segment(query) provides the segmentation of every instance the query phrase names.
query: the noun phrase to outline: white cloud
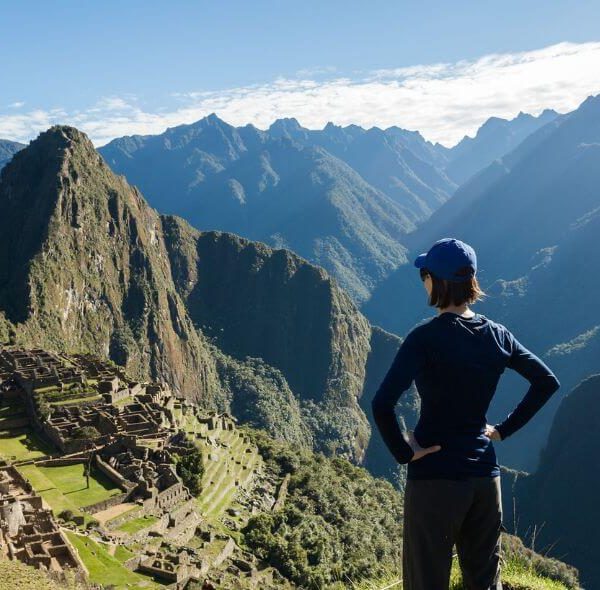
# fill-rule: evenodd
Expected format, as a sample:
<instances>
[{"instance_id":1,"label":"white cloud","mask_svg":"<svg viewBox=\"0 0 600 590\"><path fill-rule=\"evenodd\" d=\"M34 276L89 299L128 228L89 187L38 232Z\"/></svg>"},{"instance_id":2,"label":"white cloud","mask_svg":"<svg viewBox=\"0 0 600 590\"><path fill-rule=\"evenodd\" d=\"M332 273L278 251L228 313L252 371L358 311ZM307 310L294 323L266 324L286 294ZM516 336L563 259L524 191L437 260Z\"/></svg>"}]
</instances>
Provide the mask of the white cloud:
<instances>
[{"instance_id":1,"label":"white cloud","mask_svg":"<svg viewBox=\"0 0 600 590\"><path fill-rule=\"evenodd\" d=\"M22 107L26 104L24 102L18 101L16 102L14 102L8 105L8 108L15 109L17 109Z\"/></svg>"},{"instance_id":2,"label":"white cloud","mask_svg":"<svg viewBox=\"0 0 600 590\"><path fill-rule=\"evenodd\" d=\"M421 64L395 69L374 71L359 78L337 77L323 78L324 70L298 72L296 78L280 78L268 83L223 90L171 94L171 101L176 105L159 109L145 109L135 97L105 97L89 108L75 112L37 110L28 112L0 114L0 137L21 140L29 139L53 123L73 124L88 133L97 146L121 135L161 133L167 127L193 122L213 112L234 126L252 123L264 129L278 117L295 117L308 128L320 128L330 121L342 125L354 123L367 127L373 126L386 127L394 125L420 131L428 139L452 146L466 134L472 135L489 116L512 118L522 111L537 115L546 107L566 112L575 108L589 95L600 93L600 41L579 44L564 42L534 51L487 55L475 60L463 60L452 63Z\"/></svg>"}]
</instances>

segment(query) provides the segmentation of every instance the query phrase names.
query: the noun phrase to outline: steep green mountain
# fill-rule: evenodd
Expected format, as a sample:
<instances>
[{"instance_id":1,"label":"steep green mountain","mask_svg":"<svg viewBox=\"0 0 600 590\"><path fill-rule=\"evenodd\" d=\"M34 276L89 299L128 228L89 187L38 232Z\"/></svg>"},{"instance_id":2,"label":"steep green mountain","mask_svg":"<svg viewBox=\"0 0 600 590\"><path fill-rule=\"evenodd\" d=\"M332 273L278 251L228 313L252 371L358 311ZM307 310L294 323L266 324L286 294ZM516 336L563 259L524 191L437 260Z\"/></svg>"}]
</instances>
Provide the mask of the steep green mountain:
<instances>
[{"instance_id":1,"label":"steep green mountain","mask_svg":"<svg viewBox=\"0 0 600 590\"><path fill-rule=\"evenodd\" d=\"M357 301L365 299L376 283L392 271L404 258L404 250L398 238L414 226L399 204L369 184L345 163L319 147L303 146L286 138L276 138L251 126L234 128L212 115L198 122L169 129L161 136L129 137L116 140L99 150L111 167L141 188L152 204L162 212L181 215L201 229L229 231L279 247L289 248L330 271Z\"/></svg>"},{"instance_id":2,"label":"steep green mountain","mask_svg":"<svg viewBox=\"0 0 600 590\"><path fill-rule=\"evenodd\" d=\"M53 127L17 154L0 175L0 339L51 349L100 353L125 366L134 377L164 380L176 390L206 407L228 409L280 438L328 452L335 450L360 462L371 434L367 419L359 405L370 347L371 327L352 301L324 271L287 250L275 250L232 234L197 231L179 218L162 217L147 205L140 193L111 171L84 134L70 127Z\"/></svg>"},{"instance_id":3,"label":"steep green mountain","mask_svg":"<svg viewBox=\"0 0 600 590\"><path fill-rule=\"evenodd\" d=\"M176 287L185 302L193 323L212 337L219 348L234 358L258 357L282 372L291 388L302 401L306 421L314 421L312 429L318 440L327 440L352 456L360 457L367 442L369 431L366 419L357 402L364 381L371 327L346 294L336 286L323 269L314 266L286 250L273 250L265 245L220 232L198 232L181 219L164 216L163 223ZM355 440L356 448L348 449L345 441Z\"/></svg>"},{"instance_id":4,"label":"steep green mountain","mask_svg":"<svg viewBox=\"0 0 600 590\"><path fill-rule=\"evenodd\" d=\"M20 143L8 140L0 139L0 169L4 167L8 163L15 153L19 151L25 147L25 145Z\"/></svg>"},{"instance_id":5,"label":"steep green mountain","mask_svg":"<svg viewBox=\"0 0 600 590\"><path fill-rule=\"evenodd\" d=\"M535 545L538 550L567 561L580 569L582 585L586 588L597 588L600 583L600 565L597 558L600 547L596 533L600 524L597 495L600 483L595 461L600 451L600 437L595 426L600 418L600 375L596 374L581 381L563 400L556 414L547 444L543 451L539 465L535 472L531 475L518 478L514 486L516 514L509 514L508 523L517 522L519 534L527 538L535 537Z\"/></svg>"},{"instance_id":6,"label":"steep green mountain","mask_svg":"<svg viewBox=\"0 0 600 590\"><path fill-rule=\"evenodd\" d=\"M100 351L139 376L149 376L167 381L177 390L215 403L222 400L215 367L204 337L196 331L172 282L166 246L160 232L161 220L157 213L148 207L139 192L111 172L86 137L75 129L56 127L44 133L27 148L18 153L2 171L0 183L0 204L3 214L0 220L0 308L15 327L17 339L56 349Z\"/></svg>"},{"instance_id":7,"label":"steep green mountain","mask_svg":"<svg viewBox=\"0 0 600 590\"><path fill-rule=\"evenodd\" d=\"M501 461L513 467L530 470L535 467L558 403L565 393L587 375L598 371L597 332L600 321L594 312L600 289L594 273L598 262L593 255L598 227L600 164L600 96L590 97L575 111L557 118L531 135L513 151L478 174L461 188L417 230L407 237L412 259L419 253L427 250L435 240L448 235L459 237L472 245L477 250L480 266L479 279L490 297L475 306L477 310L506 325L519 339L555 369L563 387L524 431L502 444ZM425 292L413 265L404 265L383 283L363 309L371 321L398 334L405 334L419 319L436 312L426 306ZM503 379L492 405L490 419L501 420L524 393L526 382L509 370Z\"/></svg>"}]
</instances>

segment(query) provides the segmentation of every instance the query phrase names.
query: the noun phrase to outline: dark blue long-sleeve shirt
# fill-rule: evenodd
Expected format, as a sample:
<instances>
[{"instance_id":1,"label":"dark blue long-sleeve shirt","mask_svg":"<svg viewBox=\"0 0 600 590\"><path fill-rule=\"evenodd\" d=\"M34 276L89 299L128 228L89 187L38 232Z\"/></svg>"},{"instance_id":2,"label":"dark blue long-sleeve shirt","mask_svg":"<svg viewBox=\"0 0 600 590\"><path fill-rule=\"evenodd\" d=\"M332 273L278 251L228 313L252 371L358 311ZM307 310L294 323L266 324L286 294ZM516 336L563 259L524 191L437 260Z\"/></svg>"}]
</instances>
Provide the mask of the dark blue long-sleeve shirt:
<instances>
[{"instance_id":1,"label":"dark blue long-sleeve shirt","mask_svg":"<svg viewBox=\"0 0 600 590\"><path fill-rule=\"evenodd\" d=\"M530 386L521 402L496 428L504 440L526 424L560 386L558 379L544 362L522 345L506 327L480 314L465 318L453 312L443 312L425 323L417 326L406 336L372 402L373 415L384 442L399 463L408 463L407 478L412 479L435 478L460 478L468 476L495 476L500 474L493 443L484 433L487 422L486 414L502 373L508 366L530 381ZM395 407L399 398L414 381L421 400L420 417L414 431L415 439L422 448L440 444L442 449L411 462L414 452L403 436L395 414Z\"/></svg>"}]
</instances>

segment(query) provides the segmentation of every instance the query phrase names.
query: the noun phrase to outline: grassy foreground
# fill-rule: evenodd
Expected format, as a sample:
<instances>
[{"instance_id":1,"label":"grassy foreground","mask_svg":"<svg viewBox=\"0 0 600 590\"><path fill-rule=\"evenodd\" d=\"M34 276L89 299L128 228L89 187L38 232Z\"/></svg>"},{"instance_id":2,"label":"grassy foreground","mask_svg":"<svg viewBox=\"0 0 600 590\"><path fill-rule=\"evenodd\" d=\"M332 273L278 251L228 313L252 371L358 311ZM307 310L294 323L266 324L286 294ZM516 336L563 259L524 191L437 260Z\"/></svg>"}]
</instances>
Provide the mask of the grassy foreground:
<instances>
[{"instance_id":1,"label":"grassy foreground","mask_svg":"<svg viewBox=\"0 0 600 590\"><path fill-rule=\"evenodd\" d=\"M504 590L569 590L569 586L541 575L517 559L509 559L503 568L501 577ZM402 578L391 573L376 581L367 581L353 585L351 590L402 590ZM464 590L458 561L454 558L451 576L450 590Z\"/></svg>"}]
</instances>

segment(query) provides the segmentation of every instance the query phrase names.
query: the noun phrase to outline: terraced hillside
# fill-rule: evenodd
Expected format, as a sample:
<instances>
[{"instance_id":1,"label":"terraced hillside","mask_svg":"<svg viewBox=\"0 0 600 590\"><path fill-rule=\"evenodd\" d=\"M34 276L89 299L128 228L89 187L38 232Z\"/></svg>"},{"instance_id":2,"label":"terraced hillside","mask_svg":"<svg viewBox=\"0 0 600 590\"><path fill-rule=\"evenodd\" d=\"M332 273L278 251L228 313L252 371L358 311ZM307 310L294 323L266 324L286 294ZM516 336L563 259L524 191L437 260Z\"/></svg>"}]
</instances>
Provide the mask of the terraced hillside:
<instances>
[{"instance_id":1,"label":"terraced hillside","mask_svg":"<svg viewBox=\"0 0 600 590\"><path fill-rule=\"evenodd\" d=\"M208 424L200 422L196 416L191 411L184 415L180 409L175 411L176 416L180 416L185 430L189 436L195 439L196 444L202 453L205 469L202 481L202 491L198 499L198 505L202 515L207 518L216 519L226 511L234 500L239 487L247 489L251 485L253 476L260 472L262 467L262 460L256 447L240 429L224 430L210 430Z\"/></svg>"}]
</instances>

